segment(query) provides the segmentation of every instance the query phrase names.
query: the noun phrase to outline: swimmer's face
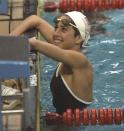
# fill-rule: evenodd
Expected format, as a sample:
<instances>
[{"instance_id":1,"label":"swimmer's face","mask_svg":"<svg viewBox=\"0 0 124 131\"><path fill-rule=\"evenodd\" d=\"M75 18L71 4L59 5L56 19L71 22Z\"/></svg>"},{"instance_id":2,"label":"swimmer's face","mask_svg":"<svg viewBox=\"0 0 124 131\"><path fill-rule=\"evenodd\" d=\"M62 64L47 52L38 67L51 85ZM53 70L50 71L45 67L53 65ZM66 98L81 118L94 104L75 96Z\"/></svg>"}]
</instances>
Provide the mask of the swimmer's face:
<instances>
[{"instance_id":1,"label":"swimmer's face","mask_svg":"<svg viewBox=\"0 0 124 131\"><path fill-rule=\"evenodd\" d=\"M77 44L77 36L75 36L75 32L74 28L77 28L72 22L69 18L68 16L60 16L62 17L58 17L55 21L55 32L53 36L53 40L54 44L60 47L65 49L69 49L74 48L75 44L76 42Z\"/></svg>"}]
</instances>

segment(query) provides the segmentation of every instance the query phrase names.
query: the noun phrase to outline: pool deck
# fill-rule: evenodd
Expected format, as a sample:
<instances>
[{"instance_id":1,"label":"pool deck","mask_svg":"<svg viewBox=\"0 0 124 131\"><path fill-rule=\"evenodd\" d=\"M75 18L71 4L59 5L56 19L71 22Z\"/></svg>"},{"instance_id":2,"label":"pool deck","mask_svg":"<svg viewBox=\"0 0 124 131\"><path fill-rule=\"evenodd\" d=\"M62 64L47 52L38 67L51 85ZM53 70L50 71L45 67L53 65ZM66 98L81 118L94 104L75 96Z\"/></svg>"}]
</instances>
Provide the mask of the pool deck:
<instances>
[{"instance_id":1,"label":"pool deck","mask_svg":"<svg viewBox=\"0 0 124 131\"><path fill-rule=\"evenodd\" d=\"M114 125L105 125L103 126L104 125L89 126L91 125L87 126L76 127L72 126L60 125L46 126L41 128L41 131L68 131L66 130L71 131L79 131L79 129L86 131L124 131L124 126L123 124L119 125L118 125L112 124ZM21 119L22 119L20 114L16 114L12 115L9 115L3 116L3 131L22 131L21 124L22 126Z\"/></svg>"},{"instance_id":2,"label":"pool deck","mask_svg":"<svg viewBox=\"0 0 124 131\"><path fill-rule=\"evenodd\" d=\"M21 128L21 124L22 126L21 121L22 118L20 114L16 114L12 115L8 114L10 115L4 115L3 118L3 131L22 131Z\"/></svg>"}]
</instances>

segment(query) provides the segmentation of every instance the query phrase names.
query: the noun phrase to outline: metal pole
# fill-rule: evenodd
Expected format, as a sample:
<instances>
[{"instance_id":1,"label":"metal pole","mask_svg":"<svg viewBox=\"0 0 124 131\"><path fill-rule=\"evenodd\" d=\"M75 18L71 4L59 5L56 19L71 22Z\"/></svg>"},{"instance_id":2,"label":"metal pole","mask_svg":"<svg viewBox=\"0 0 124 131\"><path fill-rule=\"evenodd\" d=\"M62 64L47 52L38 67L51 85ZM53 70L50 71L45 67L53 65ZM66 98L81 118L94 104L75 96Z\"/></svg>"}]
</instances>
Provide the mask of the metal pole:
<instances>
[{"instance_id":1,"label":"metal pole","mask_svg":"<svg viewBox=\"0 0 124 131\"><path fill-rule=\"evenodd\" d=\"M1 89L1 79L0 81L0 131L3 131L2 118L2 111L1 113L2 109L2 102Z\"/></svg>"}]
</instances>

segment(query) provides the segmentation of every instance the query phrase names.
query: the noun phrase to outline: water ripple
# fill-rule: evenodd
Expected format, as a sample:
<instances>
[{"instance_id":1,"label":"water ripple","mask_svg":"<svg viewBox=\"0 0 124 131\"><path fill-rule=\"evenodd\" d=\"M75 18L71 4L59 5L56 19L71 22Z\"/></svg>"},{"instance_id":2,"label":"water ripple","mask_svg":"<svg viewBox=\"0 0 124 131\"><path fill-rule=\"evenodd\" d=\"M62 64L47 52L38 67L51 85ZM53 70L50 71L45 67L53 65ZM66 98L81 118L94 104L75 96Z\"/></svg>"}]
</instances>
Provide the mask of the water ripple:
<instances>
[{"instance_id":1,"label":"water ripple","mask_svg":"<svg viewBox=\"0 0 124 131\"><path fill-rule=\"evenodd\" d=\"M122 70L116 70L112 71L113 70L109 71L106 71L102 73L99 74L119 74L124 71Z\"/></svg>"},{"instance_id":2,"label":"water ripple","mask_svg":"<svg viewBox=\"0 0 124 131\"><path fill-rule=\"evenodd\" d=\"M114 67L111 68L117 68L119 66L119 62L115 63L110 64Z\"/></svg>"}]
</instances>

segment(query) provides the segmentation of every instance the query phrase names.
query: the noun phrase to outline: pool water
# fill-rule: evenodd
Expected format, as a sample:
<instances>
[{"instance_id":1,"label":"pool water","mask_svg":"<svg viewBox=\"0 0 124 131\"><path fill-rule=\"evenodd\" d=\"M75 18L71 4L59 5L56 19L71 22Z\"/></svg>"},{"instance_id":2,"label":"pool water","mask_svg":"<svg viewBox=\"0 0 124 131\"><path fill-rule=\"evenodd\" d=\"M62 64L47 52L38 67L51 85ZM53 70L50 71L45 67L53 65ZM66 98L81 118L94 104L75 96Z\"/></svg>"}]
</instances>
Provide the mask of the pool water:
<instances>
[{"instance_id":1,"label":"pool water","mask_svg":"<svg viewBox=\"0 0 124 131\"><path fill-rule=\"evenodd\" d=\"M88 107L91 108L101 108L103 107L108 108L110 107L115 108L117 107L124 108L124 77L124 10L115 10L111 11L104 12L102 13L106 16L110 17L110 19L106 24L102 25L102 29L104 29L104 33L97 33L97 35L92 36L87 46L84 50L84 51L88 58L91 62L93 66L94 72L94 78L93 91L94 99L93 103ZM55 109L52 104L52 99L50 90L49 86L51 77L55 68L56 62L49 58L45 56L42 56L42 63L41 67L42 75L41 82L42 80L41 97L41 105L43 110L50 111L55 111ZM100 125L95 126L91 126L83 127L85 126L77 127L73 127L67 130L74 131L83 131L81 130L88 131L113 131L120 131L124 130L124 126L122 123L121 125L99 126ZM53 17L57 14L55 13L43 13L42 16L51 23L52 23ZM51 131L53 127L46 127L45 129L49 131ZM66 131L64 128L63 131L65 130Z\"/></svg>"}]
</instances>

